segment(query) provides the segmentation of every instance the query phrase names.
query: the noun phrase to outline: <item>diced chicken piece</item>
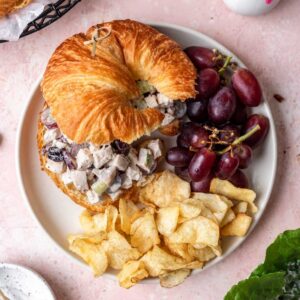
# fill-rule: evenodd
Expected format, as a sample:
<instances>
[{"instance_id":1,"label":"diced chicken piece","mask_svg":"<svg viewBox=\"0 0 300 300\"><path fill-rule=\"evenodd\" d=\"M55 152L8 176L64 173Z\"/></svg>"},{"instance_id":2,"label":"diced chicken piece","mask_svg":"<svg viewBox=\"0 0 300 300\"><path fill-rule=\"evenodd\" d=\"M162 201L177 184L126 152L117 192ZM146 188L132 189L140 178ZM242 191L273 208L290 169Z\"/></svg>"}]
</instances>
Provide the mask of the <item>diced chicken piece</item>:
<instances>
[{"instance_id":1,"label":"diced chicken piece","mask_svg":"<svg viewBox=\"0 0 300 300\"><path fill-rule=\"evenodd\" d=\"M86 193L89 203L91 204L95 204L99 202L100 200L100 196L95 192L91 190L90 190Z\"/></svg>"},{"instance_id":2,"label":"diced chicken piece","mask_svg":"<svg viewBox=\"0 0 300 300\"><path fill-rule=\"evenodd\" d=\"M109 193L114 193L118 191L121 187L122 183L121 177L119 176L117 176L115 180L111 186L109 187L108 192Z\"/></svg>"},{"instance_id":3,"label":"diced chicken piece","mask_svg":"<svg viewBox=\"0 0 300 300\"><path fill-rule=\"evenodd\" d=\"M41 114L41 122L44 124L50 124L55 123L55 121L51 115L50 108L48 108L44 110Z\"/></svg>"},{"instance_id":4,"label":"diced chicken piece","mask_svg":"<svg viewBox=\"0 0 300 300\"><path fill-rule=\"evenodd\" d=\"M54 146L60 149L64 149L67 145L67 144L59 140L54 140L53 142L53 146Z\"/></svg>"},{"instance_id":5,"label":"diced chicken piece","mask_svg":"<svg viewBox=\"0 0 300 300\"><path fill-rule=\"evenodd\" d=\"M123 174L122 181L122 188L124 189L128 189L132 187L132 180L125 174Z\"/></svg>"},{"instance_id":6,"label":"diced chicken piece","mask_svg":"<svg viewBox=\"0 0 300 300\"><path fill-rule=\"evenodd\" d=\"M46 131L43 138L44 139L44 143L47 144L51 142L52 142L58 138L61 134L60 130L57 128L52 129L46 130Z\"/></svg>"},{"instance_id":7,"label":"diced chicken piece","mask_svg":"<svg viewBox=\"0 0 300 300\"><path fill-rule=\"evenodd\" d=\"M142 175L142 173L138 167L134 165L132 165L128 167L125 174L126 174L126 176L132 180L137 181L139 181L141 179Z\"/></svg>"},{"instance_id":8,"label":"diced chicken piece","mask_svg":"<svg viewBox=\"0 0 300 300\"><path fill-rule=\"evenodd\" d=\"M72 183L73 181L71 176L71 172L68 168L66 172L65 172L61 175L61 179L65 185L68 185Z\"/></svg>"},{"instance_id":9,"label":"diced chicken piece","mask_svg":"<svg viewBox=\"0 0 300 300\"><path fill-rule=\"evenodd\" d=\"M85 170L89 168L93 163L93 156L88 148L81 148L78 152L76 157L77 167L80 170Z\"/></svg>"},{"instance_id":10,"label":"diced chicken piece","mask_svg":"<svg viewBox=\"0 0 300 300\"><path fill-rule=\"evenodd\" d=\"M151 149L141 148L139 152L139 157L137 165L148 173L150 173L155 163L155 161L153 157Z\"/></svg>"},{"instance_id":11,"label":"diced chicken piece","mask_svg":"<svg viewBox=\"0 0 300 300\"><path fill-rule=\"evenodd\" d=\"M94 152L93 151L94 167L98 169L102 167L109 161L113 158L113 153L112 148L109 144L109 146L105 146Z\"/></svg>"},{"instance_id":12,"label":"diced chicken piece","mask_svg":"<svg viewBox=\"0 0 300 300\"><path fill-rule=\"evenodd\" d=\"M49 170L54 173L59 174L63 173L65 169L65 164L62 160L62 162L56 162L48 158L47 157L46 168Z\"/></svg>"},{"instance_id":13,"label":"diced chicken piece","mask_svg":"<svg viewBox=\"0 0 300 300\"><path fill-rule=\"evenodd\" d=\"M98 150L99 150L99 146L97 146L91 143L89 146L89 149L92 153Z\"/></svg>"},{"instance_id":14,"label":"diced chicken piece","mask_svg":"<svg viewBox=\"0 0 300 300\"><path fill-rule=\"evenodd\" d=\"M158 93L157 96L157 100L160 105L167 106L172 102L172 100L166 96L160 93Z\"/></svg>"},{"instance_id":15,"label":"diced chicken piece","mask_svg":"<svg viewBox=\"0 0 300 300\"><path fill-rule=\"evenodd\" d=\"M108 194L114 202L114 200L115 200L121 195L122 191L120 190L117 191L112 193L108 193Z\"/></svg>"},{"instance_id":16,"label":"diced chicken piece","mask_svg":"<svg viewBox=\"0 0 300 300\"><path fill-rule=\"evenodd\" d=\"M101 182L105 183L108 187L111 186L114 181L117 174L117 171L115 167L108 167L110 168L99 169L101 170L95 169L94 168L93 173L98 177L98 181Z\"/></svg>"},{"instance_id":17,"label":"diced chicken piece","mask_svg":"<svg viewBox=\"0 0 300 300\"><path fill-rule=\"evenodd\" d=\"M113 159L110 165L115 167L119 170L121 171L125 171L127 168L129 164L129 160L123 155L121 154L117 154Z\"/></svg>"},{"instance_id":18,"label":"diced chicken piece","mask_svg":"<svg viewBox=\"0 0 300 300\"><path fill-rule=\"evenodd\" d=\"M84 171L76 170L72 170L71 172L71 176L73 183L77 190L84 191L88 190L88 186L86 172Z\"/></svg>"},{"instance_id":19,"label":"diced chicken piece","mask_svg":"<svg viewBox=\"0 0 300 300\"><path fill-rule=\"evenodd\" d=\"M161 124L161 126L164 126L170 124L175 118L175 117L167 113L166 113L164 118Z\"/></svg>"},{"instance_id":20,"label":"diced chicken piece","mask_svg":"<svg viewBox=\"0 0 300 300\"><path fill-rule=\"evenodd\" d=\"M138 154L136 150L137 149L131 148L130 149L130 150L128 154L128 156L129 160L130 158L131 164L136 165L138 161Z\"/></svg>"},{"instance_id":21,"label":"diced chicken piece","mask_svg":"<svg viewBox=\"0 0 300 300\"><path fill-rule=\"evenodd\" d=\"M152 151L154 159L156 159L162 156L163 152L163 145L161 141L162 140L156 139L155 140L151 140L147 146L147 148L148 148Z\"/></svg>"},{"instance_id":22,"label":"diced chicken piece","mask_svg":"<svg viewBox=\"0 0 300 300\"><path fill-rule=\"evenodd\" d=\"M147 95L149 96L145 97L145 101L146 101L148 107L153 108L157 107L160 104L158 104L156 95Z\"/></svg>"}]
</instances>

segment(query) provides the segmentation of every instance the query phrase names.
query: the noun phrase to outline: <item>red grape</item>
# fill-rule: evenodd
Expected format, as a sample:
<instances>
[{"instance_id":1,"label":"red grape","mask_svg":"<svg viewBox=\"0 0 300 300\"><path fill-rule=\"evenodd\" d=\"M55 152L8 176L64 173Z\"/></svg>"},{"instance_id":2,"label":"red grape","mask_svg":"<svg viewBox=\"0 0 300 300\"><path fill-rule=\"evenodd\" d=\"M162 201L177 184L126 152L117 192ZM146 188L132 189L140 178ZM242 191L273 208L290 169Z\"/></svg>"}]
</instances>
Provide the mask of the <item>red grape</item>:
<instances>
[{"instance_id":1,"label":"red grape","mask_svg":"<svg viewBox=\"0 0 300 300\"><path fill-rule=\"evenodd\" d=\"M242 188L249 188L249 182L247 177L242 171L238 169L232 176L228 179L234 186Z\"/></svg>"},{"instance_id":2,"label":"red grape","mask_svg":"<svg viewBox=\"0 0 300 300\"><path fill-rule=\"evenodd\" d=\"M187 167L189 164L194 154L194 153L185 148L175 147L169 149L166 155L166 161L170 164L176 167Z\"/></svg>"},{"instance_id":3,"label":"red grape","mask_svg":"<svg viewBox=\"0 0 300 300\"><path fill-rule=\"evenodd\" d=\"M221 133L220 131L219 137L221 141L224 141L230 144L237 138L240 136L240 130L237 126L229 124L227 125L226 125L221 128Z\"/></svg>"},{"instance_id":4,"label":"red grape","mask_svg":"<svg viewBox=\"0 0 300 300\"><path fill-rule=\"evenodd\" d=\"M188 148L191 146L191 137L195 129L199 126L191 122L187 122L182 124L180 129L181 133L178 135L177 140L177 144L179 147Z\"/></svg>"},{"instance_id":5,"label":"red grape","mask_svg":"<svg viewBox=\"0 0 300 300\"><path fill-rule=\"evenodd\" d=\"M198 92L197 98L208 98L212 96L217 92L220 85L220 77L217 71L211 68L207 68L202 70L198 73L197 82L196 88Z\"/></svg>"},{"instance_id":6,"label":"red grape","mask_svg":"<svg viewBox=\"0 0 300 300\"><path fill-rule=\"evenodd\" d=\"M259 144L263 142L267 135L269 130L269 120L265 116L258 114L254 114L250 116L249 117L244 127L245 134L246 133L253 129L256 125L260 125L260 129L247 139L244 142L253 148L257 147Z\"/></svg>"},{"instance_id":7,"label":"red grape","mask_svg":"<svg viewBox=\"0 0 300 300\"><path fill-rule=\"evenodd\" d=\"M208 141L209 141L209 135L208 131L204 129L205 128L199 126L199 127L192 129L192 132L190 136L190 145L195 148L201 148L206 146Z\"/></svg>"},{"instance_id":8,"label":"red grape","mask_svg":"<svg viewBox=\"0 0 300 300\"><path fill-rule=\"evenodd\" d=\"M216 160L216 156L215 152L212 151L207 148L201 148L194 156L191 161L189 165L189 174L192 180L194 181L198 181L202 180L208 176L214 166Z\"/></svg>"},{"instance_id":9,"label":"red grape","mask_svg":"<svg viewBox=\"0 0 300 300\"><path fill-rule=\"evenodd\" d=\"M230 178L236 171L239 165L239 160L237 156L229 151L222 155L217 165L215 174L216 174L217 177L224 180Z\"/></svg>"},{"instance_id":10,"label":"red grape","mask_svg":"<svg viewBox=\"0 0 300 300\"><path fill-rule=\"evenodd\" d=\"M191 179L189 175L188 168L184 167L175 167L175 174L179 176L182 179L188 182L191 182Z\"/></svg>"},{"instance_id":11,"label":"red grape","mask_svg":"<svg viewBox=\"0 0 300 300\"><path fill-rule=\"evenodd\" d=\"M209 175L200 181L192 181L191 184L191 188L192 192L197 192L208 193L210 189L210 184L213 177L212 173L209 174Z\"/></svg>"},{"instance_id":12,"label":"red grape","mask_svg":"<svg viewBox=\"0 0 300 300\"><path fill-rule=\"evenodd\" d=\"M208 114L211 121L216 124L223 124L227 122L232 116L235 111L236 107L236 97L232 89L227 87L224 87L220 90L219 90L215 96L209 100L208 105Z\"/></svg>"},{"instance_id":13,"label":"red grape","mask_svg":"<svg viewBox=\"0 0 300 300\"><path fill-rule=\"evenodd\" d=\"M236 109L234 113L231 118L231 122L235 124L240 125L245 123L247 119L247 107L242 103L238 100L237 99L236 108Z\"/></svg>"},{"instance_id":14,"label":"red grape","mask_svg":"<svg viewBox=\"0 0 300 300\"><path fill-rule=\"evenodd\" d=\"M205 99L200 99L202 100L197 99L195 100L191 100L187 102L187 114L190 120L194 122L201 123L207 120L208 119L207 110L207 102L209 102Z\"/></svg>"},{"instance_id":15,"label":"red grape","mask_svg":"<svg viewBox=\"0 0 300 300\"><path fill-rule=\"evenodd\" d=\"M252 148L245 144L240 144L236 146L233 151L238 156L239 160L239 167L240 169L244 169L248 167L251 162L252 158Z\"/></svg>"},{"instance_id":16,"label":"red grape","mask_svg":"<svg viewBox=\"0 0 300 300\"><path fill-rule=\"evenodd\" d=\"M248 70L243 68L239 68L239 69L235 71L232 77L232 85L239 98L246 106L253 107L257 106L260 104L262 96L262 92L259 83L253 73Z\"/></svg>"},{"instance_id":17,"label":"red grape","mask_svg":"<svg viewBox=\"0 0 300 300\"><path fill-rule=\"evenodd\" d=\"M201 69L207 68L211 68L215 67L216 63L216 54L210 49L202 47L194 46L190 46L192 47L189 47L184 50L187 55L193 63L194 64L196 68Z\"/></svg>"}]
</instances>

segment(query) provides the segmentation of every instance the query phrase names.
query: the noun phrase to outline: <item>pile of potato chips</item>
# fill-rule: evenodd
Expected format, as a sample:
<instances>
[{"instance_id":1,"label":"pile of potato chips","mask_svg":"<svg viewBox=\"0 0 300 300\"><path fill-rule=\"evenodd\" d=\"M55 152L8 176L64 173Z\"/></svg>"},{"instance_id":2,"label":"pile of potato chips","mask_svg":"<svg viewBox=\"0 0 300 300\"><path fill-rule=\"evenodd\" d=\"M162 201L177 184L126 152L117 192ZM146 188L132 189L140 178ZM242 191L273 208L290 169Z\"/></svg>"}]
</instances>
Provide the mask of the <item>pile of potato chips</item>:
<instances>
[{"instance_id":1,"label":"pile of potato chips","mask_svg":"<svg viewBox=\"0 0 300 300\"><path fill-rule=\"evenodd\" d=\"M191 193L190 185L168 170L149 177L146 185L140 189L139 198L132 201L120 199L116 206L108 206L103 213L93 213L85 210L79 219L84 233L77 235L70 235L68 238L70 250L80 256L93 270L96 276L102 275L109 267L120 271L117 276L122 287L129 288L141 280L148 277L159 277L162 287L173 287L183 282L193 269L202 268L205 263L217 256L222 255L221 238L228 236L244 236L251 224L252 215L258 210L254 203L256 195L252 190L236 188L228 181L213 179L210 188L210 193Z\"/></svg>"}]
</instances>

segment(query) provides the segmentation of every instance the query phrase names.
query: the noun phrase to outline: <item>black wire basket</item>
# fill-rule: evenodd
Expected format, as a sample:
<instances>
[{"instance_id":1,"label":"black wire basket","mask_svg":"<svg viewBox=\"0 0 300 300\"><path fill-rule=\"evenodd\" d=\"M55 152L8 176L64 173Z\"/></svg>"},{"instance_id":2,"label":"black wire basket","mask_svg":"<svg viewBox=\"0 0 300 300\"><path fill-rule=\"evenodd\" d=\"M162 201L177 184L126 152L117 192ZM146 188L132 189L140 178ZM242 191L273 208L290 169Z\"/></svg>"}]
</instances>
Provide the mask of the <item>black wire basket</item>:
<instances>
[{"instance_id":1,"label":"black wire basket","mask_svg":"<svg viewBox=\"0 0 300 300\"><path fill-rule=\"evenodd\" d=\"M42 29L51 24L61 17L70 10L78 3L82 0L59 0L54 3L47 5L44 10L38 17L28 24L20 36L20 38L28 35L38 31ZM7 41L1 40L0 42L5 42Z\"/></svg>"}]
</instances>

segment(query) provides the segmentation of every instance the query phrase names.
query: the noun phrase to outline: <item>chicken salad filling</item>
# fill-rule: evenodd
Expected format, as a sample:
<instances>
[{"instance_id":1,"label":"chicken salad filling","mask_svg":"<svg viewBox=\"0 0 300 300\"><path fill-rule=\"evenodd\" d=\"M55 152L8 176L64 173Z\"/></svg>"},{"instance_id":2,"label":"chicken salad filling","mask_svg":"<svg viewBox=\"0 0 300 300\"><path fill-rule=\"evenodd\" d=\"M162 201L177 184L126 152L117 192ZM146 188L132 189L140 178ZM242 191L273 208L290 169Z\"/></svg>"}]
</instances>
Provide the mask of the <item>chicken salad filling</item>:
<instances>
[{"instance_id":1,"label":"chicken salad filling","mask_svg":"<svg viewBox=\"0 0 300 300\"><path fill-rule=\"evenodd\" d=\"M130 189L134 183L142 183L146 176L154 172L157 166L157 161L163 154L163 145L160 139L154 139L147 142L137 149L130 145L118 140L113 141L112 143L99 146L89 143L77 144L68 138L61 132L52 116L49 108L45 108L41 114L41 121L44 126L44 130L42 154L46 157L46 163L45 167L52 172L58 174L65 185L73 185L77 190L86 195L88 200L91 204L95 204L101 201L104 193L108 194L113 200L117 199L123 189Z\"/></svg>"}]
</instances>

